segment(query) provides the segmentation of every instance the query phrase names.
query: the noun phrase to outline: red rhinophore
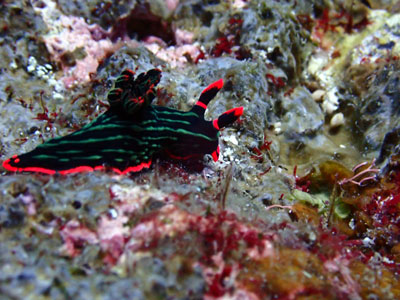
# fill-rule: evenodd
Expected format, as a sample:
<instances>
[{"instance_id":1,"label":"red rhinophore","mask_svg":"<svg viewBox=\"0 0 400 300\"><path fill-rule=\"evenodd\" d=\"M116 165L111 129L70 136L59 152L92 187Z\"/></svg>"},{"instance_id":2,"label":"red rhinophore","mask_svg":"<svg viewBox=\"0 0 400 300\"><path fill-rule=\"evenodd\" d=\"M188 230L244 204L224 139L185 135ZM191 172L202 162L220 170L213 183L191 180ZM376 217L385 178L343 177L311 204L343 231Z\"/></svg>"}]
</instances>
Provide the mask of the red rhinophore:
<instances>
[{"instance_id":1,"label":"red rhinophore","mask_svg":"<svg viewBox=\"0 0 400 300\"><path fill-rule=\"evenodd\" d=\"M241 116L243 113L244 108L242 107L235 107L237 108L233 108L225 112L224 114L232 114L233 111L234 116L237 117Z\"/></svg>"},{"instance_id":2,"label":"red rhinophore","mask_svg":"<svg viewBox=\"0 0 400 300\"><path fill-rule=\"evenodd\" d=\"M220 129L219 125L218 124L218 119L214 119L213 121L213 125L215 129L219 131Z\"/></svg>"},{"instance_id":3,"label":"red rhinophore","mask_svg":"<svg viewBox=\"0 0 400 300\"><path fill-rule=\"evenodd\" d=\"M200 101L197 101L195 105L199 106L205 109L207 109L207 105Z\"/></svg>"},{"instance_id":4,"label":"red rhinophore","mask_svg":"<svg viewBox=\"0 0 400 300\"><path fill-rule=\"evenodd\" d=\"M204 89L202 93L204 93L214 88L217 88L219 91L223 86L223 80L222 78L218 80L213 83L211 83L208 87Z\"/></svg>"}]
</instances>

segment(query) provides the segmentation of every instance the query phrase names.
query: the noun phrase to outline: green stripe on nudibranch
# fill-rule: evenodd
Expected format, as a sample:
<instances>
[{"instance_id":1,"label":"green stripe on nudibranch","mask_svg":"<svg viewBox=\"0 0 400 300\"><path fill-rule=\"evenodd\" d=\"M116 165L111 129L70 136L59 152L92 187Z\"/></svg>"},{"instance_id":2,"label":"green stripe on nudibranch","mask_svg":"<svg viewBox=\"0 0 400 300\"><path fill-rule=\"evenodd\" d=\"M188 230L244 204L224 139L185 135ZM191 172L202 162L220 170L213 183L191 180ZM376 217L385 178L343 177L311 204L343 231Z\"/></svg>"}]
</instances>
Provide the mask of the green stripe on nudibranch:
<instances>
[{"instance_id":1,"label":"green stripe on nudibranch","mask_svg":"<svg viewBox=\"0 0 400 300\"><path fill-rule=\"evenodd\" d=\"M167 110L162 110L157 112L158 115L178 116L179 117L193 117L198 118L199 116L195 113L189 112L173 111Z\"/></svg>"},{"instance_id":2,"label":"green stripe on nudibranch","mask_svg":"<svg viewBox=\"0 0 400 300\"><path fill-rule=\"evenodd\" d=\"M43 144L42 148L47 147L58 147L64 145L75 145L90 144L94 144L104 142L113 142L120 140L125 140L129 141L129 140L137 142L139 145L143 145L147 144L147 142L143 142L140 138L136 138L128 135L116 135L118 136L113 136L101 138L89 138L81 140L74 140L70 138L68 139L61 140L57 143L51 143Z\"/></svg>"},{"instance_id":3,"label":"green stripe on nudibranch","mask_svg":"<svg viewBox=\"0 0 400 300\"><path fill-rule=\"evenodd\" d=\"M243 108L236 108L226 112L212 122L204 120L204 113L209 102L223 86L222 78L211 84L202 92L197 102L191 111L185 112L169 108L151 105L151 101L155 98L157 93L155 87L159 83L161 76L161 70L153 69L134 78L134 72L130 70L124 70L115 82L115 86L107 95L110 106L109 110L79 130L69 135L52 139L39 146L32 151L6 160L3 165L8 171L18 171L39 172L49 174L59 173L64 175L78 172L109 169L121 174L140 171L144 168L149 168L154 157L162 157L166 155L174 159L181 159L200 158L205 154L211 154L214 160L218 159L219 151L218 142L219 130L235 121L243 113Z\"/></svg>"},{"instance_id":4,"label":"green stripe on nudibranch","mask_svg":"<svg viewBox=\"0 0 400 300\"><path fill-rule=\"evenodd\" d=\"M180 128L176 129L166 126L160 127L156 127L150 126L146 128L146 131L160 131L158 132L165 131L169 131L173 133L185 135L189 136L198 137L206 140L211 141L215 140L215 137L210 137L204 134L197 133L187 130Z\"/></svg>"},{"instance_id":5,"label":"green stripe on nudibranch","mask_svg":"<svg viewBox=\"0 0 400 300\"><path fill-rule=\"evenodd\" d=\"M82 150L59 150L55 152L59 155L65 155L80 154L84 153L84 151Z\"/></svg>"},{"instance_id":6,"label":"green stripe on nudibranch","mask_svg":"<svg viewBox=\"0 0 400 300\"><path fill-rule=\"evenodd\" d=\"M180 124L191 125L190 121L182 120L178 120L162 118L158 118L157 120L153 120L143 121L141 124L146 126L150 124L156 124L160 122L160 121L164 122L177 124L178 123Z\"/></svg>"}]
</instances>

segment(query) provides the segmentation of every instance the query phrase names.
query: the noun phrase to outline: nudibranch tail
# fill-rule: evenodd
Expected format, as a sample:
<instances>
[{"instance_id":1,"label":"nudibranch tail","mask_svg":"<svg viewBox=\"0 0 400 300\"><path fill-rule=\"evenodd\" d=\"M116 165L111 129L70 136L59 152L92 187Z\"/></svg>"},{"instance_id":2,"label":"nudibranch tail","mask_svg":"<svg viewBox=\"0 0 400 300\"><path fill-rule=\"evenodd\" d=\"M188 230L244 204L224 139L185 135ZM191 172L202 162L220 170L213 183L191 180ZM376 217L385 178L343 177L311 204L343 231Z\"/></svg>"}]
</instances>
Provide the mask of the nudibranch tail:
<instances>
[{"instance_id":1,"label":"nudibranch tail","mask_svg":"<svg viewBox=\"0 0 400 300\"><path fill-rule=\"evenodd\" d=\"M4 168L10 171L19 172L25 171L52 174L59 173L64 175L72 173L93 171L95 170L110 169L118 173L124 173L141 170L150 167L153 153L158 150L159 145L153 143L149 137L142 137L146 127L139 122L133 122L122 118L110 110L79 130L69 135L62 137L54 138L43 143L33 150L27 153L12 157L3 163Z\"/></svg>"},{"instance_id":2,"label":"nudibranch tail","mask_svg":"<svg viewBox=\"0 0 400 300\"><path fill-rule=\"evenodd\" d=\"M46 168L29 166L25 167L17 167L20 161L20 158L16 155L13 156L13 157L4 161L2 165L6 170L14 172L21 172L25 171L30 172L35 172L47 174L52 175L56 173L56 171L54 170L48 169Z\"/></svg>"}]
</instances>

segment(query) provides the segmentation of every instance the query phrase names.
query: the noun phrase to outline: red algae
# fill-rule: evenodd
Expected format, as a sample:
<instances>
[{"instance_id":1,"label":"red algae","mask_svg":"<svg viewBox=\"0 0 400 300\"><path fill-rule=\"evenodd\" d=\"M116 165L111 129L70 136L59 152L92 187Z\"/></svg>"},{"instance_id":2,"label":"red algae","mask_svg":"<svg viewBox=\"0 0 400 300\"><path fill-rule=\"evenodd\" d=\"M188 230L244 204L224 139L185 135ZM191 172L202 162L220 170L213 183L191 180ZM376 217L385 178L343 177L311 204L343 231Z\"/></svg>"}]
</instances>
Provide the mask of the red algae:
<instances>
[{"instance_id":1,"label":"red algae","mask_svg":"<svg viewBox=\"0 0 400 300\"><path fill-rule=\"evenodd\" d=\"M270 74L266 74L266 78L278 89L283 88L286 84L283 77L275 77L274 75Z\"/></svg>"},{"instance_id":2,"label":"red algae","mask_svg":"<svg viewBox=\"0 0 400 300\"><path fill-rule=\"evenodd\" d=\"M334 8L325 7L320 13L313 17L313 16L305 14L300 14L296 16L297 21L303 26L303 28L310 32L313 40L319 44L322 49L328 50L332 44L334 44L333 40L331 40L334 35L342 32L346 34L352 34L363 30L372 23L368 18L368 10L361 6L355 8L352 4L350 9L346 9L342 7L334 9ZM340 55L339 51L335 51L333 55Z\"/></svg>"},{"instance_id":3,"label":"red algae","mask_svg":"<svg viewBox=\"0 0 400 300\"><path fill-rule=\"evenodd\" d=\"M229 19L225 32L222 35L218 37L215 45L211 51L211 55L214 57L219 57L225 54L233 54L234 57L239 60L243 60L251 57L250 51L242 45L240 41L241 37L242 31L243 20L237 17L233 17ZM204 59L204 53L200 53L200 54L196 60L197 61L200 59Z\"/></svg>"}]
</instances>

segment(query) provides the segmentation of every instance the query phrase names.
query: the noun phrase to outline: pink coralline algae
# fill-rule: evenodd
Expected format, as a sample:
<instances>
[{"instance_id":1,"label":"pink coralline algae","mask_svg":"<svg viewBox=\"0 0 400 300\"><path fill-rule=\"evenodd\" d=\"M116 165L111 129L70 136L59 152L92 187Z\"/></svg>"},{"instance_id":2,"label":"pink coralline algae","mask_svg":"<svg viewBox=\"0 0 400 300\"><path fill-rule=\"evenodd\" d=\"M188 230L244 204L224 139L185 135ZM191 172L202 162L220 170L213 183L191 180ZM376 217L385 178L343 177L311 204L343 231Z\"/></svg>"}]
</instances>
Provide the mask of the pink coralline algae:
<instances>
[{"instance_id":1,"label":"pink coralline algae","mask_svg":"<svg viewBox=\"0 0 400 300\"><path fill-rule=\"evenodd\" d=\"M328 272L335 273L339 273L343 279L343 282L341 282L336 278L333 279L334 283L336 281L338 288L339 292L343 293L343 296L348 295L353 299L359 298L360 287L358 283L352 277L351 272L349 268L350 262L351 261L340 255L338 255L330 260L325 261L324 267Z\"/></svg>"},{"instance_id":2,"label":"pink coralline algae","mask_svg":"<svg viewBox=\"0 0 400 300\"><path fill-rule=\"evenodd\" d=\"M183 30L179 29L174 30L174 34L176 42L176 46L167 46L165 42L159 38L152 36L147 37L143 42L146 48L159 58L169 63L172 68L182 67L186 64L192 62L196 62L197 58L201 53L201 51L197 45L193 44L194 34L188 31Z\"/></svg>"},{"instance_id":3,"label":"pink coralline algae","mask_svg":"<svg viewBox=\"0 0 400 300\"><path fill-rule=\"evenodd\" d=\"M99 240L96 233L85 226L76 220L71 220L60 228L60 234L64 242L64 244L60 250L60 252L68 256L74 257L80 254L82 248L87 244L97 244Z\"/></svg>"},{"instance_id":4,"label":"pink coralline algae","mask_svg":"<svg viewBox=\"0 0 400 300\"><path fill-rule=\"evenodd\" d=\"M177 7L179 3L179 0L166 0L165 3L167 7L171 12L175 10Z\"/></svg>"},{"instance_id":5,"label":"pink coralline algae","mask_svg":"<svg viewBox=\"0 0 400 300\"><path fill-rule=\"evenodd\" d=\"M196 58L200 55L200 50L197 46L188 44L183 45L179 46L163 47L158 43L157 44L153 39L153 43L145 42L145 47L150 51L156 56L161 59L169 63L172 68L182 67L190 61L196 61Z\"/></svg>"},{"instance_id":6,"label":"pink coralline algae","mask_svg":"<svg viewBox=\"0 0 400 300\"><path fill-rule=\"evenodd\" d=\"M69 16L61 15L59 21L54 24L48 24L51 33L44 37L45 44L54 61L60 63L66 75L60 79L68 89L76 84L83 84L91 80L90 74L95 74L100 63L109 54L114 52L125 45L135 48L139 46L139 43L128 35L128 29L120 30L116 28L106 31L96 24L90 25L81 17ZM168 46L164 38L149 34L142 38L143 45L160 58L170 63L172 68L181 67L188 62L195 61L200 53L199 47L193 44L193 33L178 28L170 32L174 40L173 46ZM169 1L167 5L172 12L176 7L179 1ZM154 19L159 20L159 18L147 11L148 17ZM121 19L121 24L128 26L125 19Z\"/></svg>"},{"instance_id":7,"label":"pink coralline algae","mask_svg":"<svg viewBox=\"0 0 400 300\"><path fill-rule=\"evenodd\" d=\"M117 267L121 264L126 264L127 256L134 260L142 253L158 251L167 243L171 243L180 249L185 249L183 236L190 235L196 240L197 247L193 256L192 267L198 266L202 271L207 287L206 299L214 299L221 296L231 294L234 300L243 297L247 299L258 299L257 295L247 290L237 278L242 269L240 261L235 261L235 253L241 253L242 259L255 261L264 259L275 255L272 239L273 235L264 233L253 227L238 220L235 214L224 211L216 215L210 214L203 216L191 213L180 208L174 203L177 197L157 192L150 192L140 188L126 189L116 185L111 188L111 195L113 203L112 212L105 212L99 217L96 230L91 230L76 220L71 220L64 225L60 231L64 244L62 248L64 254L74 257L80 254L85 246L91 244L100 245L103 262L110 268ZM164 203L162 207L149 213L143 214L143 210L149 200ZM136 219L134 226L128 224L133 219ZM178 249L174 255L180 255Z\"/></svg>"},{"instance_id":8,"label":"pink coralline algae","mask_svg":"<svg viewBox=\"0 0 400 300\"><path fill-rule=\"evenodd\" d=\"M72 16L67 16L61 15L58 25L62 27L58 33L54 33L44 37L45 44L54 61L60 62L65 73L69 75L65 77L61 78L67 88L72 86L77 83L81 83L90 82L90 73L96 73L100 61L106 57L108 53L112 53L123 45L120 43L113 44L110 39L106 38L108 34L99 26L95 24L91 25L87 24L83 18ZM77 50L81 51L83 57L75 60L70 66L65 61L65 54L72 53Z\"/></svg>"}]
</instances>

